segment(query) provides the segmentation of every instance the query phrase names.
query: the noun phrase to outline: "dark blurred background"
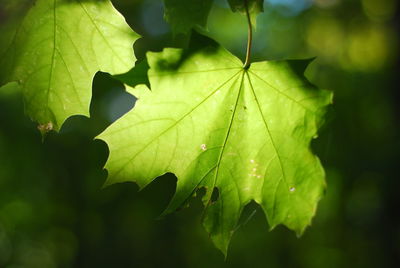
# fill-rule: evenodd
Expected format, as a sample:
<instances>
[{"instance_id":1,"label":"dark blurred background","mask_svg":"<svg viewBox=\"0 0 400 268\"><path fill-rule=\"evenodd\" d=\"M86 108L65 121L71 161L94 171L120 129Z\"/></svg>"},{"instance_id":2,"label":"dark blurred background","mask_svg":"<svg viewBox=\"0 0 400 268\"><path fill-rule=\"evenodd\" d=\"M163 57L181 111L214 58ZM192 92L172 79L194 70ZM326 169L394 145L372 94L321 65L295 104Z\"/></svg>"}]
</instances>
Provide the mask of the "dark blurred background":
<instances>
[{"instance_id":1,"label":"dark blurred background","mask_svg":"<svg viewBox=\"0 0 400 268\"><path fill-rule=\"evenodd\" d=\"M50 133L43 142L35 123L24 115L21 95L6 88L0 92L0 267L50 267L311 267L400 267L400 218L399 207L400 179L398 175L400 146L399 125L399 66L398 5L396 0L266 0L265 12L258 17L253 56L255 60L317 57L306 72L307 77L317 86L334 91L334 102L325 125L313 147L326 169L328 188L311 226L300 239L294 233L281 226L270 232L264 215L258 207L253 205L246 210L242 223L233 238L226 260L213 246L200 222L202 208L198 199L193 199L190 206L161 220L157 219L174 193L176 179L172 174L160 177L142 191L133 183L118 184L101 189L107 174L102 168L108 156L107 144L93 138L134 105L134 98L126 93L122 85L106 74L98 73L94 80L90 119L82 116L69 118L59 133ZM179 46L186 43L186 36L173 36L168 25L163 19L163 5L161 0L113 0L115 5L135 31L144 37L134 45L139 59L149 50L157 51L166 46ZM245 57L246 25L243 17L230 11L225 0L216 0L209 17L208 29L204 33L215 39L239 57Z\"/></svg>"}]
</instances>

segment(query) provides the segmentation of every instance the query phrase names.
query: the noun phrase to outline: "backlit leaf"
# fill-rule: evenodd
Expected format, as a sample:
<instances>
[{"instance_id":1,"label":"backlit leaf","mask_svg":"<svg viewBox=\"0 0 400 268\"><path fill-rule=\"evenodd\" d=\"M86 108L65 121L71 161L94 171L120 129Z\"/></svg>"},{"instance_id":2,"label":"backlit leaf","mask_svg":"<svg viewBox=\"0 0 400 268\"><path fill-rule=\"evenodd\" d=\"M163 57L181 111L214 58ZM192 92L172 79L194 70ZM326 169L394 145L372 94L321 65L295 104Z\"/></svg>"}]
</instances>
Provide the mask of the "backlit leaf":
<instances>
[{"instance_id":1,"label":"backlit leaf","mask_svg":"<svg viewBox=\"0 0 400 268\"><path fill-rule=\"evenodd\" d=\"M128 91L139 98L136 106L97 137L108 143L110 154L106 165L109 175L107 184L129 181L133 181L144 187L157 177L168 172L174 173L178 179L176 192L166 212L171 212L178 208L201 187L206 187L204 225L216 246L225 253L243 209L252 199L262 206L271 228L281 223L300 234L309 225L325 187L324 172L319 160L310 149L310 142L316 135L327 105L331 102L331 93L314 87L302 75L309 61L269 61L252 63L249 69L244 69L241 61L221 47L215 44L186 52L179 49L166 49L160 53L147 53L151 91L143 84ZM219 196L215 202L210 199L214 188L218 189Z\"/></svg>"},{"instance_id":2,"label":"backlit leaf","mask_svg":"<svg viewBox=\"0 0 400 268\"><path fill-rule=\"evenodd\" d=\"M28 3L29 7L24 16L19 21L11 20L12 24L6 24L0 27L5 30L6 35L0 38L0 65L2 70L0 77L1 84L11 81L17 81L22 85L26 111L30 117L37 121L42 125L52 125L52 129L59 129L67 117L76 114L88 115L91 96L91 85L93 77L98 70L114 74L126 72L134 65L133 43L138 37L126 23L124 19L112 5L109 0L99 1L57 0L38 0L33 3Z\"/></svg>"}]
</instances>

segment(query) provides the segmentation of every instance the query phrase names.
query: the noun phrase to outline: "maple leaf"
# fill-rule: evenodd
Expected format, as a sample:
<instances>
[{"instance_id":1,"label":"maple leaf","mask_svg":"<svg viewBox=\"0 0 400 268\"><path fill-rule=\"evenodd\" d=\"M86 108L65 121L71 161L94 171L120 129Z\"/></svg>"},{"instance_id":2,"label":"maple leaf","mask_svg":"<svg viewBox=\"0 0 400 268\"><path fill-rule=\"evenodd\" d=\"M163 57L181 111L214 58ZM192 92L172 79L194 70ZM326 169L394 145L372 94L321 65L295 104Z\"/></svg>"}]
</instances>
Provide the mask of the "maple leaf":
<instances>
[{"instance_id":1,"label":"maple leaf","mask_svg":"<svg viewBox=\"0 0 400 268\"><path fill-rule=\"evenodd\" d=\"M127 72L134 65L135 57L133 51L133 42L138 39L138 35L132 31L121 14L113 7L110 1L48 0L38 0L31 3L25 0L23 16L19 13L17 19L10 18L10 22L1 26L5 34L0 37L0 65L2 69L0 76L0 85L13 80L21 83L27 114L42 125L51 126L51 129L59 129L67 117L77 114L89 115L89 108L91 97L91 84L96 71L102 71L115 74Z\"/></svg>"},{"instance_id":2,"label":"maple leaf","mask_svg":"<svg viewBox=\"0 0 400 268\"><path fill-rule=\"evenodd\" d=\"M273 61L255 62L246 70L240 60L218 45L214 44L203 47L197 47L185 52L180 49L165 49L159 53L148 52L147 58L150 68L148 72L151 91L143 84L129 89L130 93L139 97L135 107L98 136L108 144L110 155L105 167L109 174L107 184L129 181L134 181L142 188L159 176L169 172L174 173L178 178L176 192L166 211L171 212L178 208L202 186L207 189L204 199L205 208L203 224L217 247L226 254L228 245L244 207L253 200L262 206L271 228L281 223L300 234L309 225L325 187L324 172L319 160L310 150L310 143L323 119L326 106L331 102L332 96L330 92L317 89L306 80L303 73L309 61ZM217 187L219 195L217 201L212 201L212 192Z\"/></svg>"}]
</instances>

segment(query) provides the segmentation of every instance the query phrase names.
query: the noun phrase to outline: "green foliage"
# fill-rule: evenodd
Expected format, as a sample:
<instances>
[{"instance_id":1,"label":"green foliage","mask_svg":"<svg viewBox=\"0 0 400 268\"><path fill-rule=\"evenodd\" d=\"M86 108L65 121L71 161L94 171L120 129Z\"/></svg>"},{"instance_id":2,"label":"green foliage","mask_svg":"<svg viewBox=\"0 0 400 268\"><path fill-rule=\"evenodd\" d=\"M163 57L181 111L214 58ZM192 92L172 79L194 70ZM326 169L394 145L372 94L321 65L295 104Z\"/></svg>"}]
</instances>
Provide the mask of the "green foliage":
<instances>
[{"instance_id":1,"label":"green foliage","mask_svg":"<svg viewBox=\"0 0 400 268\"><path fill-rule=\"evenodd\" d=\"M88 115L91 96L91 85L93 77L98 70L115 74L126 72L133 66L135 59L132 48L133 42L139 37L129 27L122 16L115 10L110 1L46 0L38 0L26 11L26 15L19 18L19 24L12 19L12 23L4 26L6 34L0 41L0 64L6 72L0 73L0 84L10 81L17 81L22 85L25 102L26 111L29 116L50 130L59 129L65 119L74 114Z\"/></svg>"},{"instance_id":2,"label":"green foliage","mask_svg":"<svg viewBox=\"0 0 400 268\"><path fill-rule=\"evenodd\" d=\"M137 106L97 137L107 142L111 154L105 166L109 173L108 184L133 180L142 188L164 173L174 173L178 179L176 192L165 213L175 211L201 188L205 188L203 224L217 247L225 254L243 209L253 200L263 208L271 228L282 223L300 235L310 223L325 187L324 172L319 160L310 150L310 142L316 135L327 105L331 103L332 93L313 87L302 74L310 61L266 61L253 63L245 68L239 59L217 44L196 34L188 50L167 48L160 52L148 52L145 60L129 71L135 62L132 46L139 36L129 28L122 16L115 10L110 1L50 0L38 0L34 2L24 0L21 10L5 24L1 26L4 33L0 39L0 63L5 71L0 74L0 85L17 80L1 89L21 88L27 114L37 122L42 133L58 129L70 115L80 114L88 116L91 97L91 83L96 72L101 71L113 74L115 78L131 86L127 91L138 98ZM166 20L170 23L174 34L187 34L194 26L205 26L213 0L196 1L164 0ZM255 16L263 10L263 0L228 0L232 10L243 13L255 22Z\"/></svg>"},{"instance_id":3,"label":"green foliage","mask_svg":"<svg viewBox=\"0 0 400 268\"><path fill-rule=\"evenodd\" d=\"M31 9L35 0L0 0L0 76L7 80L0 83L0 139L0 267L176 267L206 268L239 267L296 267L300 268L341 267L397 267L399 262L398 215L398 164L400 157L398 87L393 81L398 77L398 45L395 0L329 1L266 1L265 14L257 17L258 29L253 36L252 60L318 57L308 68L306 77L323 88L335 89L335 105L328 115L329 125L319 132L319 138L312 141L312 151L320 157L325 169L328 188L322 201L318 203L318 212L312 220L312 227L299 239L282 225L269 232L263 208L253 201L245 207L229 246L229 256L224 260L219 252L213 248L207 233L200 223L204 208L201 197L206 193L205 189L198 190L197 197L184 200L189 207L160 220L155 220L167 206L176 189L176 182L189 181L188 176L176 178L171 172L156 179L138 193L136 183L120 183L100 189L108 174L104 168L109 152L106 142L92 139L133 107L135 98L127 92L121 82L136 88L128 90L139 97L138 109L145 100L158 93L153 76L151 88L148 77L149 66L146 59L137 64L130 72L114 76L98 72L93 80L90 109L90 116L71 116L61 127L60 131L48 133L43 142L34 122L23 115L22 93L17 82L7 83L10 69L4 60L11 55L5 52L12 41L16 27ZM134 46L137 58L144 59L146 51L161 51L164 47L186 43L188 35L171 33L163 20L162 0L111 0L131 26L145 36ZM207 23L208 31L203 28L202 33L215 39L237 57L244 59L247 27L244 12L232 12L227 0L214 0ZM199 56L193 48L174 60L168 58L157 73L167 73L168 67L172 74ZM210 207L217 204L222 191L209 188L203 202ZM306 61L288 61L289 67L300 77ZM238 93L237 85L232 82L232 87L222 89L234 95ZM203 140L199 148L209 155L210 146ZM244 135L240 142L253 146L253 139ZM206 49L206 43L198 42L197 53ZM82 0L84 4L98 3L104 0ZM258 137L266 132L253 130L252 137ZM208 117L215 123L215 113L211 110ZM171 85L171 93L165 97L170 101L175 87ZM251 91L244 87L241 92L251 96ZM217 71L208 73L209 77L222 74ZM248 71L252 83L258 80ZM159 64L150 61L153 71ZM42 132L52 125L42 124ZM144 135L149 130L137 128ZM185 160L176 156L176 162ZM214 192L208 205L210 192ZM245 73L244 84L249 80ZM200 76L199 83L206 84ZM226 95L227 104L232 99ZM251 71L258 64L253 62ZM300 189L296 185L293 194ZM265 86L262 91L271 91Z\"/></svg>"},{"instance_id":4,"label":"green foliage","mask_svg":"<svg viewBox=\"0 0 400 268\"><path fill-rule=\"evenodd\" d=\"M177 34L181 33L186 34L193 28L197 25L202 26L206 26L208 14L209 14L213 0L193 0L189 1L185 0L164 0L165 10L164 16L166 20L171 26L174 33Z\"/></svg>"},{"instance_id":5,"label":"green foliage","mask_svg":"<svg viewBox=\"0 0 400 268\"><path fill-rule=\"evenodd\" d=\"M189 31L197 26L205 27L207 23L207 19L213 2L212 0L194 0L190 1L182 0L164 0L165 10L164 14L165 20L171 25L173 34L187 34ZM256 16L263 11L263 0L227 0L233 12L239 12L246 15L246 4L251 18L252 24L256 25Z\"/></svg>"},{"instance_id":6,"label":"green foliage","mask_svg":"<svg viewBox=\"0 0 400 268\"><path fill-rule=\"evenodd\" d=\"M228 0L230 6L233 12L239 12L245 15L246 15L246 9L248 9L248 11L251 17L252 24L255 25L256 23L256 17L259 13L263 12L263 0Z\"/></svg>"},{"instance_id":7,"label":"green foliage","mask_svg":"<svg viewBox=\"0 0 400 268\"><path fill-rule=\"evenodd\" d=\"M152 91L142 84L128 91L139 98L135 108L113 124L98 137L108 144L110 154L106 167L109 173L108 184L133 180L142 188L157 177L169 172L174 173L178 179L176 194L165 212L171 212L177 209L202 186L207 190L203 200L205 206L204 225L216 246L226 254L229 242L244 207L253 199L264 209L271 227L283 224L301 234L312 218L325 186L323 170L317 157L309 149L311 139L315 137L326 106L331 102L331 93L316 89L302 75L309 61L274 61L253 63L247 71L240 60L218 45L198 46L199 41L195 41L197 46L186 52L180 49L167 49L159 53L148 53L147 58L150 68L148 74ZM216 201L210 200L215 187L220 195Z\"/></svg>"}]
</instances>

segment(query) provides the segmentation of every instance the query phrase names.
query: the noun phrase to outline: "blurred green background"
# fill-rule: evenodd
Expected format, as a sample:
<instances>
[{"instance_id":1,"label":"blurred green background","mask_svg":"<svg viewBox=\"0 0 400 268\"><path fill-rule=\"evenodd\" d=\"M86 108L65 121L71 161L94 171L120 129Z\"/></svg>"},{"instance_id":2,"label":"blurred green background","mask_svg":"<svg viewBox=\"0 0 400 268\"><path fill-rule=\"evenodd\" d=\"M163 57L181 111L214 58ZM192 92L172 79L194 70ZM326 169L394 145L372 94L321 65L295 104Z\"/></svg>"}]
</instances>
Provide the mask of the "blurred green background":
<instances>
[{"instance_id":1,"label":"blurred green background","mask_svg":"<svg viewBox=\"0 0 400 268\"><path fill-rule=\"evenodd\" d=\"M305 74L317 86L334 91L334 104L329 112L327 122L312 146L326 168L328 188L311 226L300 239L294 233L281 226L270 232L263 212L254 203L245 211L240 226L232 240L227 259L215 249L200 223L202 208L199 199L193 199L190 206L162 219L157 219L174 193L176 178L170 174L159 178L139 193L136 184L128 183L115 185L101 189L107 173L102 168L108 156L107 144L93 138L134 105L134 98L126 93L122 85L106 74L98 73L94 80L90 119L82 116L75 116L67 120L60 133L50 133L43 142L35 124L24 115L21 95L6 89L0 93L0 267L257 267L400 267L400 227L399 202L400 180L398 173L400 145L399 126L399 67L398 6L396 0L266 0L265 12L258 17L254 43L253 60L317 57ZM122 12L133 29L144 37L134 45L139 59L149 50L157 51L167 46L179 46L185 43L187 37L171 35L169 26L163 19L163 5L161 0L114 0L115 7ZM246 41L246 25L245 18L230 11L225 0L216 0L209 17L208 29L201 32L215 39L239 57L244 58ZM4 6L0 8L0 18L7 16Z\"/></svg>"}]
</instances>

